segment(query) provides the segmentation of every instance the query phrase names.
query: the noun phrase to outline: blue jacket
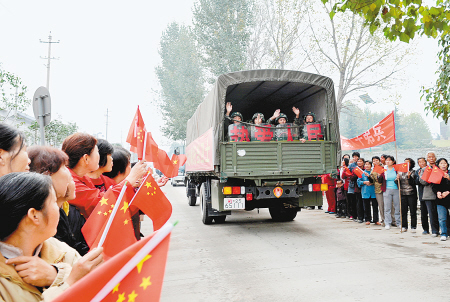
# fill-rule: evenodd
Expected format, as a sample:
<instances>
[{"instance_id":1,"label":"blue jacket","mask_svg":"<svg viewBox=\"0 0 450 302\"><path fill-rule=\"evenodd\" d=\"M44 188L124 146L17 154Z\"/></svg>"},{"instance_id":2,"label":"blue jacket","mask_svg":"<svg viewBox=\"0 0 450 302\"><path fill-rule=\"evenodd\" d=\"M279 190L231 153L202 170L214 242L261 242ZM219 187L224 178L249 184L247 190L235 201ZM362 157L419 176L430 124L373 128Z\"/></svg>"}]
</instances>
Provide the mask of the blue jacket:
<instances>
[{"instance_id":1,"label":"blue jacket","mask_svg":"<svg viewBox=\"0 0 450 302\"><path fill-rule=\"evenodd\" d=\"M375 192L375 188L373 184L372 184L369 186L364 184L364 181L369 181L369 177L364 174L363 174L361 178L358 178L357 183L358 185L361 189L361 194L363 199L376 198ZM370 175L371 171L364 170Z\"/></svg>"}]
</instances>

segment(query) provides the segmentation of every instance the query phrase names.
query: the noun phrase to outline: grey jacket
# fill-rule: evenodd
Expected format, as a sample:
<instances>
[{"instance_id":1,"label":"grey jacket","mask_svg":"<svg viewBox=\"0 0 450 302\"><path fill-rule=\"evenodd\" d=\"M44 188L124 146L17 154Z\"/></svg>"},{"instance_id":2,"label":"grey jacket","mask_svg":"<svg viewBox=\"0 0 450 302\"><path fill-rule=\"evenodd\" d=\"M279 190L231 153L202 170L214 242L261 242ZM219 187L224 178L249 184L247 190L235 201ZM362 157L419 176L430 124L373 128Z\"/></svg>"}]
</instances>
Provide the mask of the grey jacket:
<instances>
[{"instance_id":1,"label":"grey jacket","mask_svg":"<svg viewBox=\"0 0 450 302\"><path fill-rule=\"evenodd\" d=\"M432 188L432 184L425 181L421 178L423 174L425 168L421 168L419 172L419 181L422 186L423 184L423 194L422 199L425 200L436 200L436 195L433 191Z\"/></svg>"}]
</instances>

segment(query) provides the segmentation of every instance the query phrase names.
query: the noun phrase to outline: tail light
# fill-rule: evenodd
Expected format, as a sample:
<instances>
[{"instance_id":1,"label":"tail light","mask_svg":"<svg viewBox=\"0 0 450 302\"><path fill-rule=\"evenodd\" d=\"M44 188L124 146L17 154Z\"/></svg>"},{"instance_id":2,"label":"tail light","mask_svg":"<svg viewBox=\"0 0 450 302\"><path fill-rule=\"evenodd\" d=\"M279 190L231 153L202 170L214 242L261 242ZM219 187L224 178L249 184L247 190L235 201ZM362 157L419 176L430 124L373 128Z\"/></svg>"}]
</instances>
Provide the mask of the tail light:
<instances>
[{"instance_id":1,"label":"tail light","mask_svg":"<svg viewBox=\"0 0 450 302\"><path fill-rule=\"evenodd\" d=\"M241 186L236 186L230 187L232 186L228 186L223 188L223 194L226 195L241 195L245 194L245 188L244 186L240 187Z\"/></svg>"},{"instance_id":2,"label":"tail light","mask_svg":"<svg viewBox=\"0 0 450 302\"><path fill-rule=\"evenodd\" d=\"M328 184L309 184L308 186L308 190L311 192L317 192L324 191L328 191Z\"/></svg>"},{"instance_id":3,"label":"tail light","mask_svg":"<svg viewBox=\"0 0 450 302\"><path fill-rule=\"evenodd\" d=\"M253 194L251 193L247 193L246 196L246 200L249 201L253 200Z\"/></svg>"}]
</instances>

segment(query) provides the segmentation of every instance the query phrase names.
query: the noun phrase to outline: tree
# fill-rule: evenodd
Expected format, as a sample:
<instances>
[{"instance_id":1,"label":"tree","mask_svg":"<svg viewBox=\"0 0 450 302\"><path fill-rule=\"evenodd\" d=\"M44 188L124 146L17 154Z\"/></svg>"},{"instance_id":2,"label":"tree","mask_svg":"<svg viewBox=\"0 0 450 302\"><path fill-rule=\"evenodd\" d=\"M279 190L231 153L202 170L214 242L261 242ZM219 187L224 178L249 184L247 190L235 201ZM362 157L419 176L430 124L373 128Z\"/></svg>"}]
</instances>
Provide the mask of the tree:
<instances>
[{"instance_id":1,"label":"tree","mask_svg":"<svg viewBox=\"0 0 450 302\"><path fill-rule=\"evenodd\" d=\"M0 65L0 91L1 95L0 104L0 111L3 111L3 116L0 116L0 121L4 122L9 119L9 120L13 119L13 124L18 126L24 123L17 117L16 112L21 112L27 109L30 104L31 104L31 100L26 97L27 87L23 85L21 79L17 76L1 68Z\"/></svg>"},{"instance_id":2,"label":"tree","mask_svg":"<svg viewBox=\"0 0 450 302\"><path fill-rule=\"evenodd\" d=\"M265 13L265 10L262 4L258 2L256 2L253 9L253 17L249 31L250 31L251 35L250 35L247 49L248 63L248 68L251 70L264 68L269 65L268 61L270 53L271 43L270 37L268 36L267 31L266 23L267 17Z\"/></svg>"},{"instance_id":3,"label":"tree","mask_svg":"<svg viewBox=\"0 0 450 302\"><path fill-rule=\"evenodd\" d=\"M271 48L272 65L276 68L283 69L293 60L294 54L299 42L300 38L301 23L303 22L306 9L306 1L298 0L264 0L264 8L266 31L268 34L272 43Z\"/></svg>"},{"instance_id":4,"label":"tree","mask_svg":"<svg viewBox=\"0 0 450 302\"><path fill-rule=\"evenodd\" d=\"M252 19L251 9L253 4L252 0L199 0L194 4L193 13L193 31L200 50L203 65L212 77L208 81L213 82L214 78L222 74L242 70L247 66L247 48L249 43L250 33L250 27Z\"/></svg>"},{"instance_id":5,"label":"tree","mask_svg":"<svg viewBox=\"0 0 450 302\"><path fill-rule=\"evenodd\" d=\"M434 86L428 88L422 87L422 98L425 102L425 109L436 117L442 118L446 124L449 118L450 104L449 106L450 96L448 92L450 87L450 59L449 55L450 43L449 33L450 29L450 1L437 0L433 1L411 0L404 1L394 0L375 0L371 1L361 0L344 0L335 4L329 15L333 18L336 12L342 12L349 10L363 16L370 29L370 33L374 33L378 29L382 29L386 37L392 41L399 40L408 43L417 34L440 39L439 41L440 49L438 53L439 62L440 66L436 72L438 76ZM329 0L321 0L325 3ZM426 5L434 2L434 5Z\"/></svg>"},{"instance_id":6,"label":"tree","mask_svg":"<svg viewBox=\"0 0 450 302\"><path fill-rule=\"evenodd\" d=\"M320 74L334 74L335 82L337 89L336 103L338 112L342 109L345 97L352 92L357 92L371 87L386 88L395 80L394 75L398 74L404 67L405 58L412 53L413 49L404 47L399 43L389 43L379 30L371 35L362 18L355 14L350 12L343 13L330 18L329 15L332 11L333 3L327 2L322 7L322 11L315 15L315 21L311 16L314 12L312 7L309 12L311 41L309 46L302 44L303 49L316 72Z\"/></svg>"},{"instance_id":7,"label":"tree","mask_svg":"<svg viewBox=\"0 0 450 302\"><path fill-rule=\"evenodd\" d=\"M78 131L78 126L74 123L70 123L64 124L61 120L55 119L50 122L44 129L46 143L51 146L56 147L60 147L66 137ZM40 140L39 123L35 122L29 126L27 131L24 132L27 138L27 142L31 145L39 144Z\"/></svg>"},{"instance_id":8,"label":"tree","mask_svg":"<svg viewBox=\"0 0 450 302\"><path fill-rule=\"evenodd\" d=\"M161 36L159 53L161 57L162 63L155 70L161 87L159 107L163 114L165 124L162 128L163 133L168 137L177 140L184 140L186 137L186 129L187 121L193 114L199 103L203 100L204 92L204 84L201 66L194 40L188 27L172 22Z\"/></svg>"}]
</instances>

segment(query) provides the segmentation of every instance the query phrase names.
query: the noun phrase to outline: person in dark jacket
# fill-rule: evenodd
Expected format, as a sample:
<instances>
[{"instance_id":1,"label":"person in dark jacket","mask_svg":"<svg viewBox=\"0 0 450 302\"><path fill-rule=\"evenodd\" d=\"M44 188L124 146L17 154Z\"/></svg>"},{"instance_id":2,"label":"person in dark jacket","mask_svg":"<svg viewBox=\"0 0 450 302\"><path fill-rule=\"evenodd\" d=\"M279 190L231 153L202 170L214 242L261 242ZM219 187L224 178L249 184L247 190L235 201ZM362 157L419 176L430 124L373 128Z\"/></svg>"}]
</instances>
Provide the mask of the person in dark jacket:
<instances>
[{"instance_id":1,"label":"person in dark jacket","mask_svg":"<svg viewBox=\"0 0 450 302\"><path fill-rule=\"evenodd\" d=\"M357 217L356 222L361 223L363 223L364 217L364 207L361 192L361 188L356 185L355 184L354 191L355 196L356 204L355 202L356 208L356 213ZM357 161L357 168L362 169L360 170L364 171L364 162L365 162L364 158L359 158ZM358 177L355 173L356 168L352 170L353 174L351 178L350 178L353 182L357 183Z\"/></svg>"},{"instance_id":2,"label":"person in dark jacket","mask_svg":"<svg viewBox=\"0 0 450 302\"><path fill-rule=\"evenodd\" d=\"M431 236L436 238L439 234L439 225L437 212L436 201L436 195L432 189L432 184L425 181L421 178L424 171L424 167L419 173L419 181L423 188L423 193L422 198L427 207L430 219L431 230L432 232ZM426 156L428 164L432 169L436 163L436 157L434 151L429 151Z\"/></svg>"},{"instance_id":3,"label":"person in dark jacket","mask_svg":"<svg viewBox=\"0 0 450 302\"><path fill-rule=\"evenodd\" d=\"M53 147L43 146L33 146L28 149L28 155L31 161L30 166L30 171L42 174L49 175L52 179L52 183L55 190L60 214L59 221L55 238L66 243L71 247L77 250L81 255L85 255L89 251L89 247L85 241L81 231L86 219L80 213L78 209L73 205L69 205L68 201L75 199L75 184L69 171L66 166L68 162L68 156L62 151Z\"/></svg>"},{"instance_id":4,"label":"person in dark jacket","mask_svg":"<svg viewBox=\"0 0 450 302\"><path fill-rule=\"evenodd\" d=\"M435 193L437 197L436 201L439 225L441 230L441 234L440 241L446 241L448 236L447 229L447 223L448 209L450 205L450 177L448 173L448 161L444 158L440 158L436 163L441 170L445 172L439 184L433 184L432 187L433 192Z\"/></svg>"},{"instance_id":5,"label":"person in dark jacket","mask_svg":"<svg viewBox=\"0 0 450 302\"><path fill-rule=\"evenodd\" d=\"M410 158L406 158L404 162L409 164L409 170L407 173L399 172L398 173L400 183L401 203L402 229L405 233L408 229L408 208L409 208L411 219L411 232L415 232L417 225L417 191L415 183L415 174L413 169L415 166L415 161Z\"/></svg>"},{"instance_id":6,"label":"person in dark jacket","mask_svg":"<svg viewBox=\"0 0 450 302\"><path fill-rule=\"evenodd\" d=\"M423 197L423 188L424 186L419 182L420 176L418 176L423 174L423 169L426 168L427 164L426 159L423 157L419 157L417 160L419 167L415 172L415 182L417 186L418 192L418 198L420 202L421 220L423 232L421 233L424 235L428 235L430 232L429 227L428 214L428 210L425 202L422 197Z\"/></svg>"}]
</instances>

